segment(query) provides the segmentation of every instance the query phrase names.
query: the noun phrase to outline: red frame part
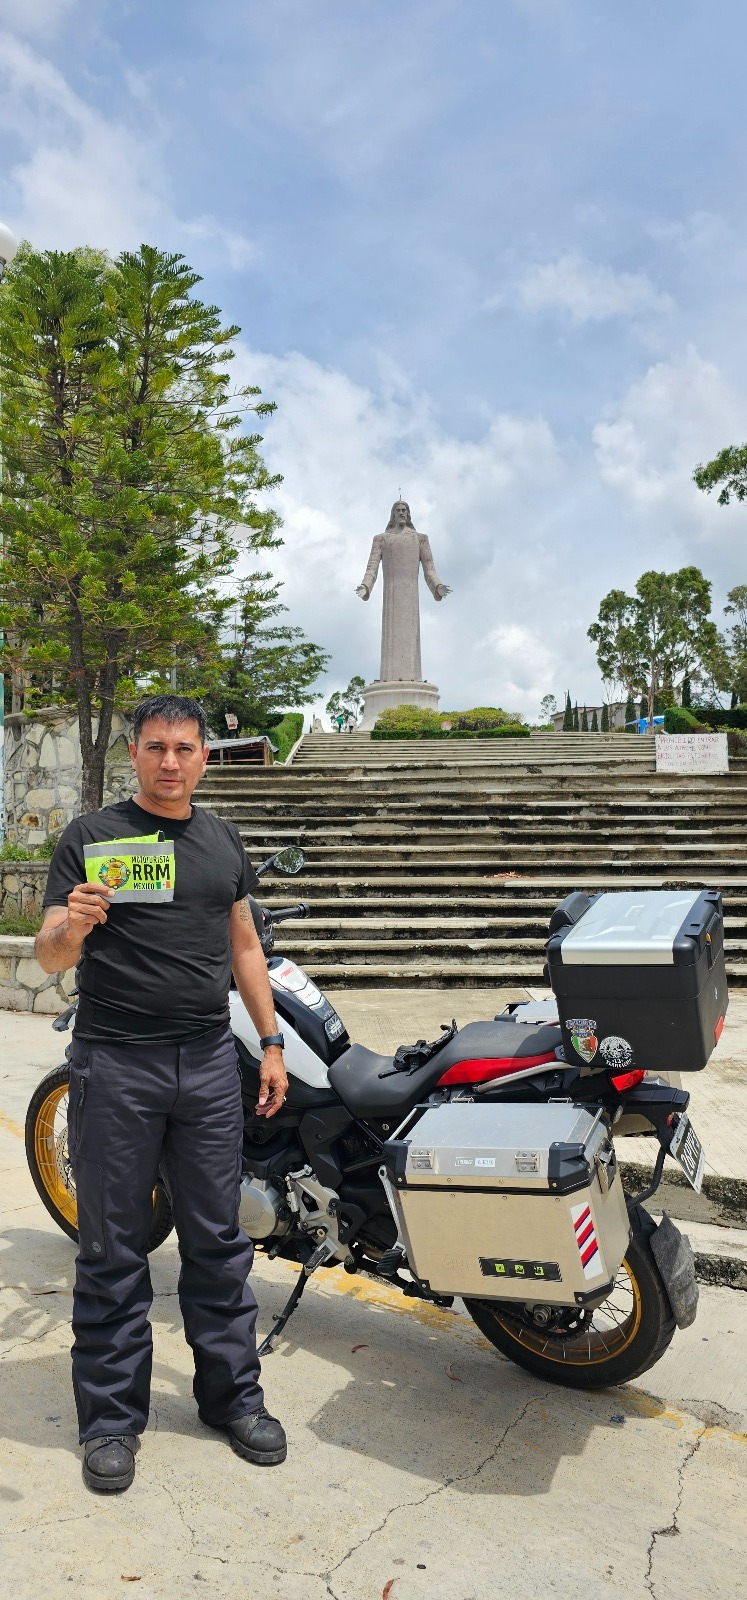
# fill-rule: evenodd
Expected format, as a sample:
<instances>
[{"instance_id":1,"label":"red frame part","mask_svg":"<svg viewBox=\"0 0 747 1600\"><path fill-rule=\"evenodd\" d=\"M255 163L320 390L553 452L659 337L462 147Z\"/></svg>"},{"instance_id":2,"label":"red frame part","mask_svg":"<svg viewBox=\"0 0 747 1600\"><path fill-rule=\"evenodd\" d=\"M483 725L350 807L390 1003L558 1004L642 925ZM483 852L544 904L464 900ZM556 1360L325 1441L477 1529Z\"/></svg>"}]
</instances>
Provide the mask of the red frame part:
<instances>
[{"instance_id":1,"label":"red frame part","mask_svg":"<svg viewBox=\"0 0 747 1600\"><path fill-rule=\"evenodd\" d=\"M444 1086L487 1081L494 1078L504 1077L550 1064L557 1064L557 1058L554 1051L535 1056L504 1058L476 1058L462 1061L449 1068L438 1081L438 1086Z\"/></svg>"}]
</instances>

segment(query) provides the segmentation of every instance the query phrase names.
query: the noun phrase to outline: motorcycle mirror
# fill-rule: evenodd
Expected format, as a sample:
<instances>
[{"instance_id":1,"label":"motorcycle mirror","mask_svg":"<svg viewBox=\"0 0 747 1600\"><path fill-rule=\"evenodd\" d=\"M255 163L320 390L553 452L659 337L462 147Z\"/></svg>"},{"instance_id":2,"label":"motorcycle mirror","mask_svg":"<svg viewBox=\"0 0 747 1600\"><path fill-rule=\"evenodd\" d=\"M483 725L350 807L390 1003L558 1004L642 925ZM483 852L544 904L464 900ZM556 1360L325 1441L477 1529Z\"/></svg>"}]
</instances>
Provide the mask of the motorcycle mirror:
<instances>
[{"instance_id":1,"label":"motorcycle mirror","mask_svg":"<svg viewBox=\"0 0 747 1600\"><path fill-rule=\"evenodd\" d=\"M296 875L303 868L306 859L303 850L297 846L287 846L273 857L272 864L276 871L284 875Z\"/></svg>"}]
</instances>

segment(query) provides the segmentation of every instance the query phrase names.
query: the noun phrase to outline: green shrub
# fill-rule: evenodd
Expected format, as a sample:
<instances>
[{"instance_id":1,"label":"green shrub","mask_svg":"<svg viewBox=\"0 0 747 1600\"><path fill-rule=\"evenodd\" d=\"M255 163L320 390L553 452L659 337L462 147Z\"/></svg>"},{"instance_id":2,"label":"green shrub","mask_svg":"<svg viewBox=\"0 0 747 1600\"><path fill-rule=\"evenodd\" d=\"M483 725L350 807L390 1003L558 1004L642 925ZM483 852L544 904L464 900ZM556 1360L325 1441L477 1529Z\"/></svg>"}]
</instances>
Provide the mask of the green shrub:
<instances>
[{"instance_id":1,"label":"green shrub","mask_svg":"<svg viewBox=\"0 0 747 1600\"><path fill-rule=\"evenodd\" d=\"M507 725L521 725L521 715L516 712L506 712L500 708L490 707L478 707L471 710L441 713L441 720L451 721L453 731L467 730L481 732Z\"/></svg>"},{"instance_id":2,"label":"green shrub","mask_svg":"<svg viewBox=\"0 0 747 1600\"><path fill-rule=\"evenodd\" d=\"M696 715L686 708L678 707L668 707L664 714L664 731L668 733L687 733L707 731Z\"/></svg>"},{"instance_id":3,"label":"green shrub","mask_svg":"<svg viewBox=\"0 0 747 1600\"><path fill-rule=\"evenodd\" d=\"M276 761L284 762L294 745L303 733L304 720L302 712L288 712L274 724L269 724L266 730L267 736L277 748Z\"/></svg>"},{"instance_id":4,"label":"green shrub","mask_svg":"<svg viewBox=\"0 0 747 1600\"><path fill-rule=\"evenodd\" d=\"M442 731L441 726L442 719L439 714L426 709L404 704L400 706L387 709L378 718L373 732L380 737L393 734L399 737L421 738L426 737L439 737Z\"/></svg>"},{"instance_id":5,"label":"green shrub","mask_svg":"<svg viewBox=\"0 0 747 1600\"><path fill-rule=\"evenodd\" d=\"M739 757L743 757L747 756L747 732L727 726L722 726L715 731L727 733L728 752L730 756Z\"/></svg>"},{"instance_id":6,"label":"green shrub","mask_svg":"<svg viewBox=\"0 0 747 1600\"><path fill-rule=\"evenodd\" d=\"M0 848L0 861L19 861L42 860L51 858L59 838L59 834L51 834L40 846L21 845L6 840Z\"/></svg>"}]
</instances>

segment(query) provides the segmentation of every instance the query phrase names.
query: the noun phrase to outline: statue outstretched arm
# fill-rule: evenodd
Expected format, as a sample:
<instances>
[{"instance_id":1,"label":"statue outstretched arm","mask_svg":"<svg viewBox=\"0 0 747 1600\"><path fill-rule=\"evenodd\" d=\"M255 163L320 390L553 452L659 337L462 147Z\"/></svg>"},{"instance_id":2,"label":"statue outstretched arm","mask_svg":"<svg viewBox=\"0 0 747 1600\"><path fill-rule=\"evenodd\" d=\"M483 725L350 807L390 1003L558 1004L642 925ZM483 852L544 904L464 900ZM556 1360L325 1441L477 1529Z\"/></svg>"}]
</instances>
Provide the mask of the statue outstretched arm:
<instances>
[{"instance_id":1,"label":"statue outstretched arm","mask_svg":"<svg viewBox=\"0 0 747 1600\"><path fill-rule=\"evenodd\" d=\"M419 534L420 559L427 585L436 600L440 601L452 590L441 582L437 575L429 541L427 535Z\"/></svg>"},{"instance_id":2,"label":"statue outstretched arm","mask_svg":"<svg viewBox=\"0 0 747 1600\"><path fill-rule=\"evenodd\" d=\"M364 601L368 600L376 579L382 556L382 535L376 535L373 540L368 565L361 584L355 591Z\"/></svg>"}]
</instances>

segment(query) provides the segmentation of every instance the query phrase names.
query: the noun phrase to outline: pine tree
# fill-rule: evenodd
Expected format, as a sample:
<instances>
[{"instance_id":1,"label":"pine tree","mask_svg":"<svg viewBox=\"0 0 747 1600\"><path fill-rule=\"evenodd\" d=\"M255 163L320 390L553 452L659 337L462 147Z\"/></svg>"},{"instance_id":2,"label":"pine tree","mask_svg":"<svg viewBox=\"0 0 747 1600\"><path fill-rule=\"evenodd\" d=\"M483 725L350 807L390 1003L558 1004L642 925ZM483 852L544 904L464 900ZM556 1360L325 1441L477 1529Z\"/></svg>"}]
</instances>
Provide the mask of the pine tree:
<instances>
[{"instance_id":1,"label":"pine tree","mask_svg":"<svg viewBox=\"0 0 747 1600\"><path fill-rule=\"evenodd\" d=\"M574 705L573 716L573 731L579 733L580 729L578 705L576 701Z\"/></svg>"},{"instance_id":2,"label":"pine tree","mask_svg":"<svg viewBox=\"0 0 747 1600\"><path fill-rule=\"evenodd\" d=\"M628 690L625 709L625 732L635 732L634 724L636 716L636 712L632 692Z\"/></svg>"},{"instance_id":3,"label":"pine tree","mask_svg":"<svg viewBox=\"0 0 747 1600\"><path fill-rule=\"evenodd\" d=\"M239 328L222 326L219 310L194 296L199 279L181 257L145 245L112 261L91 250L37 252L23 247L8 273L0 297L0 376L3 394L0 441L3 466L0 628L6 628L5 661L32 682L27 704L44 695L76 704L82 757L82 811L96 810L102 802L104 766L114 707L139 697L138 679L168 670L174 647L199 649L205 641L204 614L230 604L216 586L232 569L239 543L248 551L279 545L277 513L257 506L255 495L274 486L259 453L259 436L242 430L240 412L263 415L275 408L257 400L258 389L233 387L231 342Z\"/></svg>"},{"instance_id":4,"label":"pine tree","mask_svg":"<svg viewBox=\"0 0 747 1600\"><path fill-rule=\"evenodd\" d=\"M563 731L573 731L573 713L569 691L567 691L563 723Z\"/></svg>"},{"instance_id":5,"label":"pine tree","mask_svg":"<svg viewBox=\"0 0 747 1600\"><path fill-rule=\"evenodd\" d=\"M691 682L689 674L686 674L682 681L681 700L682 707L689 708L691 705Z\"/></svg>"},{"instance_id":6,"label":"pine tree","mask_svg":"<svg viewBox=\"0 0 747 1600\"><path fill-rule=\"evenodd\" d=\"M586 705L584 705L581 720L580 731L586 734L589 730L589 725Z\"/></svg>"},{"instance_id":7,"label":"pine tree","mask_svg":"<svg viewBox=\"0 0 747 1600\"><path fill-rule=\"evenodd\" d=\"M648 718L649 712L649 704L647 696L643 696L641 699L639 711L639 716L641 720Z\"/></svg>"},{"instance_id":8,"label":"pine tree","mask_svg":"<svg viewBox=\"0 0 747 1600\"><path fill-rule=\"evenodd\" d=\"M609 709L607 703L605 702L602 707L601 720L601 732L606 733L610 732L609 715Z\"/></svg>"},{"instance_id":9,"label":"pine tree","mask_svg":"<svg viewBox=\"0 0 747 1600\"><path fill-rule=\"evenodd\" d=\"M590 731L595 733L599 732L599 730L596 707L593 711L592 716L591 727Z\"/></svg>"}]
</instances>

